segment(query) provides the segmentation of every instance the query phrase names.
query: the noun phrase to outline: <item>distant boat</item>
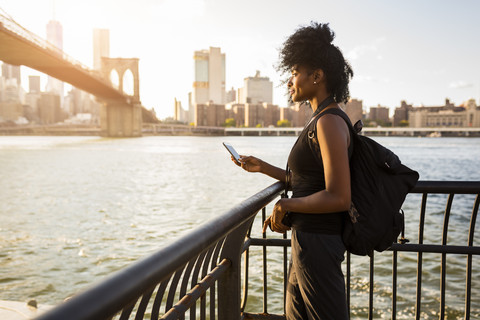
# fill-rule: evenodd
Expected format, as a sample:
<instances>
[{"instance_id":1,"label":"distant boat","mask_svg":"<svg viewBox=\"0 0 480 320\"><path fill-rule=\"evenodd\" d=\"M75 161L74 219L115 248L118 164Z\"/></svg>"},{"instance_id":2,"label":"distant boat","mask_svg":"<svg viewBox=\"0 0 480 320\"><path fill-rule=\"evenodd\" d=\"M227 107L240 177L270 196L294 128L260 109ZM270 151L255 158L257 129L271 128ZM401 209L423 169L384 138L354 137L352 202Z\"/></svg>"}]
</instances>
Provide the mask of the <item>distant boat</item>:
<instances>
[{"instance_id":1,"label":"distant boat","mask_svg":"<svg viewBox=\"0 0 480 320\"><path fill-rule=\"evenodd\" d=\"M428 137L440 137L442 136L441 132L435 131L430 133L429 132Z\"/></svg>"}]
</instances>

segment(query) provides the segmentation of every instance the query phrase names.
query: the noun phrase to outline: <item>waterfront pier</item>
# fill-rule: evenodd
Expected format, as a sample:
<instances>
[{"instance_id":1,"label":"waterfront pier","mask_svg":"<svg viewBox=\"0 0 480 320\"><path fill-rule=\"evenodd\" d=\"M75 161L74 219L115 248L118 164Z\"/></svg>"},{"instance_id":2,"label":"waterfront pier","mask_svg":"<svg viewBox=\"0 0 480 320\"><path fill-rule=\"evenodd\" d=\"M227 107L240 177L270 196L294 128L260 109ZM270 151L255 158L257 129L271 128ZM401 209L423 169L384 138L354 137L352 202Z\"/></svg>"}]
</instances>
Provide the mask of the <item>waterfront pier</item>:
<instances>
[{"instance_id":1,"label":"waterfront pier","mask_svg":"<svg viewBox=\"0 0 480 320\"><path fill-rule=\"evenodd\" d=\"M233 128L200 126L196 126L162 123L158 124L150 123L143 123L141 129L134 129L139 131L139 136L188 136L192 135L207 136L298 136L304 128L298 127L282 128L278 127L272 128ZM56 124L52 125L19 125L8 127L0 127L0 135L57 135L102 136L122 136L119 134L106 134L103 125L81 125ZM424 137L480 137L480 128L420 128L380 127L376 128L364 127L361 133L367 136L377 136ZM113 124L108 130L117 130ZM126 126L132 126L127 120ZM104 108L103 111L112 110ZM109 121L107 117L105 117L105 121ZM110 117L113 117L113 112ZM131 111L126 110L127 113Z\"/></svg>"},{"instance_id":2,"label":"waterfront pier","mask_svg":"<svg viewBox=\"0 0 480 320\"><path fill-rule=\"evenodd\" d=\"M362 127L362 134L369 136L391 136L424 137L480 137L480 128L461 128L439 127L413 128L405 127ZM250 136L272 136L293 135L298 136L303 129L304 128L299 127L283 128L277 127L271 128L225 128L225 135Z\"/></svg>"},{"instance_id":3,"label":"waterfront pier","mask_svg":"<svg viewBox=\"0 0 480 320\"><path fill-rule=\"evenodd\" d=\"M260 223L266 218L267 206L278 198L283 191L283 183L277 182L249 198L218 217L204 224L152 255L124 269L88 290L75 296L37 318L38 320L137 319L285 319L283 306L288 270L288 252L290 243L286 236L256 235L252 228L256 220L257 213L261 213ZM390 250L370 257L360 257L347 254L344 262L349 310L352 317L364 319L382 318L422 319L431 314L440 319L458 318L460 313L463 319L474 319L480 316L478 277L480 246L475 237L476 222L480 203L480 181L463 182L447 181L419 181L410 196L418 197L418 235L412 230L407 230L408 244L394 243ZM464 292L450 292L447 277L450 259L464 260ZM435 227L438 232L438 242L433 242L426 232L432 220L431 214L442 215L442 224ZM448 238L448 232L454 222L457 229L459 220L466 236L464 244ZM424 276L424 269L431 266L437 260L435 281L439 284L438 290L432 290ZM459 198L471 208L470 216L459 219L453 215L457 210L453 198ZM430 212L427 208L431 199L436 202L441 196L446 202L443 212ZM254 258L263 260L261 270L251 270L249 261ZM391 283L375 283L375 276L378 272L383 276L390 274ZM450 305L449 295L460 296L464 302L460 307ZM432 311L428 301L438 301L437 309ZM248 302L256 295L254 306L259 309L253 309ZM426 260L427 255L436 255L434 260ZM364 275L359 265L367 265ZM259 274L261 281L253 281ZM271 290L275 286L284 290ZM269 270L276 270L273 276Z\"/></svg>"}]
</instances>

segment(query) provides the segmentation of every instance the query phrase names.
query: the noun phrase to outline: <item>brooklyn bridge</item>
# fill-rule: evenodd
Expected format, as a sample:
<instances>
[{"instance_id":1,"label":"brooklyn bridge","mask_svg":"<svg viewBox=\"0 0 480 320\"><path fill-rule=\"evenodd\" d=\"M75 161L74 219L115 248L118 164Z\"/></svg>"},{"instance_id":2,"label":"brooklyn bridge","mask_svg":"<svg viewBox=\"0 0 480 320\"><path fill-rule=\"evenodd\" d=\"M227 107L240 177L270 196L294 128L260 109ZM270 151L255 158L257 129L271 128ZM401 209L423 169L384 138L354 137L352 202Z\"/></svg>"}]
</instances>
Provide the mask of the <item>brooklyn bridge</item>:
<instances>
[{"instance_id":1,"label":"brooklyn bridge","mask_svg":"<svg viewBox=\"0 0 480 320\"><path fill-rule=\"evenodd\" d=\"M142 107L139 92L139 58L112 58L102 57L101 70L92 70L69 56L61 50L23 27L5 15L0 14L0 60L8 64L32 68L69 84L95 96L101 104L100 116L101 136L128 137L140 136L142 132ZM133 76L133 95L126 94L123 89L123 76L129 69ZM108 78L112 71L116 71L119 77L118 89L114 87Z\"/></svg>"}]
</instances>

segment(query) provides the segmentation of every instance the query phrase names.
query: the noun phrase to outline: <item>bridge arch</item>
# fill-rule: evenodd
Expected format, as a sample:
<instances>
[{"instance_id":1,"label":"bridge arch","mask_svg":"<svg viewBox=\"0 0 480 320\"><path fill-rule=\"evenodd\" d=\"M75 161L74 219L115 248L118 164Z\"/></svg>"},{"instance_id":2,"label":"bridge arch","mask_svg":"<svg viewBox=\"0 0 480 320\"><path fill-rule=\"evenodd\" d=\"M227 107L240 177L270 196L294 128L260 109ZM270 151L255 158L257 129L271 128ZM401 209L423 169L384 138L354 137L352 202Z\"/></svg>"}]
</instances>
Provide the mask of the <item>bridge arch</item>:
<instances>
[{"instance_id":1,"label":"bridge arch","mask_svg":"<svg viewBox=\"0 0 480 320\"><path fill-rule=\"evenodd\" d=\"M109 76L108 78L110 82L115 89L119 89L119 84L120 82L118 72L114 69L113 69L109 72Z\"/></svg>"},{"instance_id":2,"label":"bridge arch","mask_svg":"<svg viewBox=\"0 0 480 320\"><path fill-rule=\"evenodd\" d=\"M134 79L133 72L129 69L127 69L124 74L122 84L123 82L123 92L128 95L130 96L134 96Z\"/></svg>"},{"instance_id":3,"label":"bridge arch","mask_svg":"<svg viewBox=\"0 0 480 320\"><path fill-rule=\"evenodd\" d=\"M118 85L118 89L124 93L131 95L132 93L130 89L129 92L125 92L124 87L124 82L125 78L130 78L130 72L133 77L133 97L138 101L140 101L139 88L139 68L138 70L139 58L114 58L102 57L102 61L101 70L105 78L110 80L110 76L113 70L117 72L119 81Z\"/></svg>"}]
</instances>

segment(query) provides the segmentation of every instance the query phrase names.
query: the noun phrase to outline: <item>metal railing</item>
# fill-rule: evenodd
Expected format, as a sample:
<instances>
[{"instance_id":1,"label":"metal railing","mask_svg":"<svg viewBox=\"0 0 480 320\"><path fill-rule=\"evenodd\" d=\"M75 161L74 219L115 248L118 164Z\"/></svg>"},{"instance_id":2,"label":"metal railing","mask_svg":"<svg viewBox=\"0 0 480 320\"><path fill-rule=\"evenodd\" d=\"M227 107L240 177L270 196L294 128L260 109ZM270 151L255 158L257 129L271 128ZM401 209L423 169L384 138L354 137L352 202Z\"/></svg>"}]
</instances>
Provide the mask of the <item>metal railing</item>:
<instances>
[{"instance_id":1,"label":"metal railing","mask_svg":"<svg viewBox=\"0 0 480 320\"><path fill-rule=\"evenodd\" d=\"M263 233L261 238L252 237L251 232L257 212L262 211L262 222L266 216L266 206L283 192L283 183L277 182L246 200L223 215L205 224L148 258L136 263L89 290L74 297L38 318L42 320L65 319L77 320L98 319L284 319L282 304L277 296L273 308L269 302L269 293L272 287L283 287L283 304L286 290L288 254L290 243L285 234L282 238L268 238ZM473 241L480 200L480 182L454 182L420 181L411 193L421 197L418 238L408 244L394 244L389 252L370 257L354 257L347 253L345 268L348 304L357 317L373 319L378 309L374 303L374 298L381 294L373 278L377 272L386 273L386 258L392 257L390 303L391 319L397 319L398 308L399 270L399 259L407 259L402 254L416 253L416 277L409 271L400 278L415 284L416 293L407 296L412 303L416 320L422 318L422 294L424 253L440 254L440 269L439 311L435 314L441 319L447 318L446 282L447 255L466 255L465 297L464 320L480 315L471 314L473 256L480 256L480 246ZM467 242L463 245L451 245L447 242L454 195L475 195L469 221ZM444 212L440 244L424 243L427 212L427 198L447 194L446 206ZM269 254L275 246L283 251L281 261L275 259L276 264L282 263L283 274L269 282L270 276L266 266L273 267ZM261 287L262 312L246 312L249 293L255 285ZM368 266L368 278L366 285L358 286L357 265L352 260L360 259L362 264ZM262 262L261 277L257 269L250 269L251 250L261 250ZM361 300L368 301L368 306L358 308L352 300L352 292L362 292ZM263 280L251 282L253 272ZM246 264L241 266L242 255ZM387 312L382 308L384 317ZM270 314L269 307L274 310Z\"/></svg>"}]
</instances>

